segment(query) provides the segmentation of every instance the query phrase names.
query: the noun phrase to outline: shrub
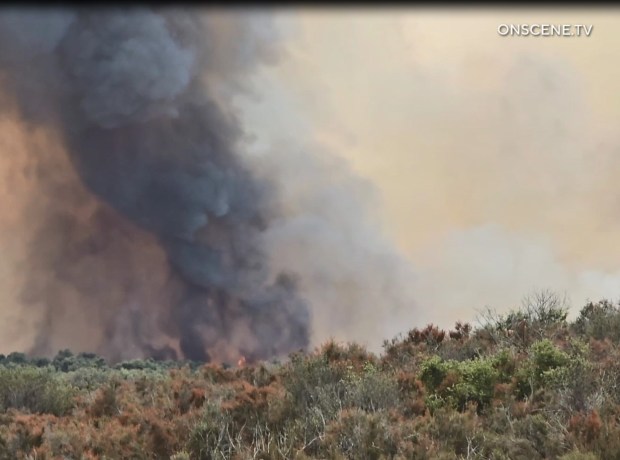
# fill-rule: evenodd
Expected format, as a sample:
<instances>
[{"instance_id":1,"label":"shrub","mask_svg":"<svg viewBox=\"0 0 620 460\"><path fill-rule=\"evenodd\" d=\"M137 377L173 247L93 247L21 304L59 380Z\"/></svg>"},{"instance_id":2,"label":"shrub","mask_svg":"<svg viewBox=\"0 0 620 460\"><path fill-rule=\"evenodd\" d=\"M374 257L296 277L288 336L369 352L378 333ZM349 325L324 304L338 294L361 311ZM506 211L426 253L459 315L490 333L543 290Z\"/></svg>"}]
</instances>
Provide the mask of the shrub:
<instances>
[{"instance_id":1,"label":"shrub","mask_svg":"<svg viewBox=\"0 0 620 460\"><path fill-rule=\"evenodd\" d=\"M602 406L605 392L601 386L600 372L594 364L588 360L588 348L585 343L575 340L568 341L568 362L549 370L545 373L548 389L554 393L554 404L567 415L577 411L597 409Z\"/></svg>"},{"instance_id":2,"label":"shrub","mask_svg":"<svg viewBox=\"0 0 620 460\"><path fill-rule=\"evenodd\" d=\"M499 372L494 368L492 360L486 359L475 359L475 360L464 362L459 366L462 378L462 381L456 384L454 393L457 400L458 407L463 408L470 402L474 402L480 411L489 405L493 397L494 389L499 377Z\"/></svg>"},{"instance_id":3,"label":"shrub","mask_svg":"<svg viewBox=\"0 0 620 460\"><path fill-rule=\"evenodd\" d=\"M381 372L372 364L368 364L362 374L350 373L346 379L346 387L343 402L343 407L353 407L372 412L379 411L399 405L399 393L398 382L391 376Z\"/></svg>"},{"instance_id":4,"label":"shrub","mask_svg":"<svg viewBox=\"0 0 620 460\"><path fill-rule=\"evenodd\" d=\"M516 371L516 385L518 396L522 398L533 395L535 391L549 386L553 383L554 377L558 375L557 372L549 372L567 365L569 362L569 356L564 352L558 349L548 338L534 343L530 348L528 360Z\"/></svg>"},{"instance_id":5,"label":"shrub","mask_svg":"<svg viewBox=\"0 0 620 460\"><path fill-rule=\"evenodd\" d=\"M425 385L428 390L432 391L436 391L441 383L444 381L450 369L449 361L445 361L438 356L433 356L423 362L421 366L420 379Z\"/></svg>"},{"instance_id":6,"label":"shrub","mask_svg":"<svg viewBox=\"0 0 620 460\"><path fill-rule=\"evenodd\" d=\"M63 379L71 386L80 391L92 391L97 389L109 382L112 377L112 373L109 369L93 368L81 368L74 371L68 372Z\"/></svg>"},{"instance_id":7,"label":"shrub","mask_svg":"<svg viewBox=\"0 0 620 460\"><path fill-rule=\"evenodd\" d=\"M115 379L112 379L98 391L98 393L90 409L91 413L94 417L112 416L118 413L119 409L119 405L117 396L117 392L120 385L119 381Z\"/></svg>"},{"instance_id":8,"label":"shrub","mask_svg":"<svg viewBox=\"0 0 620 460\"><path fill-rule=\"evenodd\" d=\"M33 413L48 413L56 415L64 415L73 407L75 390L48 369L23 366L6 368L0 367L0 407L4 411L10 408L25 409Z\"/></svg>"},{"instance_id":9,"label":"shrub","mask_svg":"<svg viewBox=\"0 0 620 460\"><path fill-rule=\"evenodd\" d=\"M537 376L538 377L542 376L546 371L566 365L569 360L569 356L558 348L550 341L548 339L544 339L533 344L530 350L530 358Z\"/></svg>"},{"instance_id":10,"label":"shrub","mask_svg":"<svg viewBox=\"0 0 620 460\"><path fill-rule=\"evenodd\" d=\"M612 338L620 307L610 303L591 304L568 329L561 303L553 303L543 296L485 328L473 330L461 323L446 335L433 325L387 343L385 353L379 358L358 345L329 342L312 354L295 354L286 363L250 365L237 369L213 364L196 367L189 363L136 360L109 366L97 355L62 351L50 361L14 353L0 359L0 460L19 458L112 458L233 459L255 458L269 460L325 458L396 459L531 459L555 458L578 460L620 458L620 346ZM509 328L523 324L523 331Z\"/></svg>"},{"instance_id":11,"label":"shrub","mask_svg":"<svg viewBox=\"0 0 620 460\"><path fill-rule=\"evenodd\" d=\"M24 353L16 352L12 352L4 359L4 363L7 364L26 364L28 360L27 359L26 355Z\"/></svg>"},{"instance_id":12,"label":"shrub","mask_svg":"<svg viewBox=\"0 0 620 460\"><path fill-rule=\"evenodd\" d=\"M578 450L574 450L565 454L558 458L558 460L599 460L599 457L592 453L585 453Z\"/></svg>"},{"instance_id":13,"label":"shrub","mask_svg":"<svg viewBox=\"0 0 620 460\"><path fill-rule=\"evenodd\" d=\"M347 367L330 366L326 357L320 355L304 357L298 355L293 357L288 368L284 374L282 383L288 392L292 410L299 415L316 406L326 418L333 418L342 407L342 402L347 391Z\"/></svg>"},{"instance_id":14,"label":"shrub","mask_svg":"<svg viewBox=\"0 0 620 460\"><path fill-rule=\"evenodd\" d=\"M415 344L415 345L423 343L435 349L443 342L446 336L446 332L440 329L432 324L428 324L425 328L421 330L417 328L410 330L405 341Z\"/></svg>"},{"instance_id":15,"label":"shrub","mask_svg":"<svg viewBox=\"0 0 620 460\"><path fill-rule=\"evenodd\" d=\"M480 432L480 420L476 417L474 412L470 410L465 411L461 413L452 411L448 408L442 408L437 410L426 426L422 428L435 442L440 445L443 451L447 451L455 456L451 458L461 458L467 455L469 446L473 443L479 444L478 436Z\"/></svg>"},{"instance_id":16,"label":"shrub","mask_svg":"<svg viewBox=\"0 0 620 460\"><path fill-rule=\"evenodd\" d=\"M339 417L328 425L325 438L321 443L319 450L319 458L343 458L355 460L359 459L376 460L387 458L393 458L397 452L398 446L388 430L389 423L385 414L369 414L359 409L352 409L341 412Z\"/></svg>"},{"instance_id":17,"label":"shrub","mask_svg":"<svg viewBox=\"0 0 620 460\"><path fill-rule=\"evenodd\" d=\"M426 400L430 408L435 408L446 402L462 411L470 403L475 403L480 411L489 405L492 399L495 386L498 382L500 374L495 367L495 361L487 358L479 358L468 361L444 361L435 355L422 363L420 379L436 397Z\"/></svg>"},{"instance_id":18,"label":"shrub","mask_svg":"<svg viewBox=\"0 0 620 460\"><path fill-rule=\"evenodd\" d=\"M51 363L58 371L65 372L75 371L84 368L102 368L107 366L105 360L92 353L81 353L76 356L70 350L60 350L54 358Z\"/></svg>"},{"instance_id":19,"label":"shrub","mask_svg":"<svg viewBox=\"0 0 620 460\"><path fill-rule=\"evenodd\" d=\"M596 303L590 302L581 310L579 315L573 325L573 330L577 333L585 337L601 340L607 338L615 342L620 341L620 304L615 305L611 302L607 300L603 300Z\"/></svg>"},{"instance_id":20,"label":"shrub","mask_svg":"<svg viewBox=\"0 0 620 460\"><path fill-rule=\"evenodd\" d=\"M158 370L163 366L159 363L151 359L141 360L140 358L135 360L125 361L117 364L115 367L116 369L139 370Z\"/></svg>"},{"instance_id":21,"label":"shrub","mask_svg":"<svg viewBox=\"0 0 620 460\"><path fill-rule=\"evenodd\" d=\"M506 314L500 314L490 309L483 311L479 316L478 320L481 325L481 329L494 343L502 345L515 345L521 347L527 347L534 341L549 337L560 329L566 328L566 321L568 310L566 298L547 290L539 290L524 297L520 308L513 310Z\"/></svg>"},{"instance_id":22,"label":"shrub","mask_svg":"<svg viewBox=\"0 0 620 460\"><path fill-rule=\"evenodd\" d=\"M514 430L516 435L521 438L527 439L541 458L557 458L557 456L564 452L564 434L562 428L552 423L540 412L535 414L529 414L522 418L514 422Z\"/></svg>"},{"instance_id":23,"label":"shrub","mask_svg":"<svg viewBox=\"0 0 620 460\"><path fill-rule=\"evenodd\" d=\"M223 459L232 458L235 453L239 450L241 443L239 436L239 430L236 431L232 417L226 412L221 410L219 402L210 402L206 404L203 415L200 421L194 428L190 434L188 446L192 458L209 460L218 458Z\"/></svg>"}]
</instances>

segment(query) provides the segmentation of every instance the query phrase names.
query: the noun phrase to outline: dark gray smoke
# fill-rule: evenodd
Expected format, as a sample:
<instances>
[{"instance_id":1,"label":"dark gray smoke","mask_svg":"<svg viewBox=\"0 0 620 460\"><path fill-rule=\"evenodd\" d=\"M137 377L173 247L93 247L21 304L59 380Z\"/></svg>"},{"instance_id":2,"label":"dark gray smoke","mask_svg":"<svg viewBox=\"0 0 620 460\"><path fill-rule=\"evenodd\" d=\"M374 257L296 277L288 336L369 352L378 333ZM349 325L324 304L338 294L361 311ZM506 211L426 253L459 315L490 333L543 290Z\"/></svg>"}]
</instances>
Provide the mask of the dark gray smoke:
<instances>
[{"instance_id":1,"label":"dark gray smoke","mask_svg":"<svg viewBox=\"0 0 620 460\"><path fill-rule=\"evenodd\" d=\"M285 353L308 346L310 318L305 304L297 293L295 279L285 273L274 277L260 238L271 223L275 191L264 181L259 181L244 165L236 151L241 132L233 113L222 107L217 83L225 80L228 88L241 87L244 76L263 60L273 59L271 29L239 14L230 16L152 10L90 11L5 10L0 12L0 82L5 116L17 116L28 129L45 129L58 138L59 147L40 145L28 152L28 173L37 186L30 205L33 230L27 260L23 299L40 321L33 353L52 353L62 334L81 338L62 342L90 349L114 359L139 356L182 357L198 360L231 359L241 354L252 360Z\"/></svg>"}]
</instances>

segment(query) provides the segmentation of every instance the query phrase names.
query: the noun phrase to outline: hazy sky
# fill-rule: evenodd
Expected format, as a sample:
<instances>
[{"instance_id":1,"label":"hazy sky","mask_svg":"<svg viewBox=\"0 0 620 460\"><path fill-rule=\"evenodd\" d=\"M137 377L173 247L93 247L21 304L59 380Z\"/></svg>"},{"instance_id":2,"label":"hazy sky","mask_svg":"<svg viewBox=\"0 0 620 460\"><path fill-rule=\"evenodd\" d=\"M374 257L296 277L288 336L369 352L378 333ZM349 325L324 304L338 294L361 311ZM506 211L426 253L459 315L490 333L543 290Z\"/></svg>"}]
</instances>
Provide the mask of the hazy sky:
<instances>
[{"instance_id":1,"label":"hazy sky","mask_svg":"<svg viewBox=\"0 0 620 460\"><path fill-rule=\"evenodd\" d=\"M256 136L256 149L267 148L273 141L308 139L347 159L355 170L374 184L381 196L385 227L411 262L418 276L412 282L422 321L432 320L448 326L457 318L471 320L486 305L502 310L517 304L532 289L547 288L568 294L576 310L588 299L620 297L620 180L620 138L616 128L620 118L619 10L460 10L438 9L287 11L279 15L285 53L278 66L265 70L257 80L258 98L241 102L249 128ZM496 28L502 24L538 23L594 25L591 37L500 37Z\"/></svg>"},{"instance_id":2,"label":"hazy sky","mask_svg":"<svg viewBox=\"0 0 620 460\"><path fill-rule=\"evenodd\" d=\"M300 274L302 290L312 305L313 345L333 336L341 340L373 341L375 352L383 337L431 322L450 328L456 319L471 321L487 306L506 312L531 291L544 288L568 294L575 314L587 299L620 299L620 136L616 128L620 122L620 32L620 10L466 9L323 10L296 8L274 13L281 51L279 61L248 74L254 91L245 94L216 71L204 78L226 98L232 95L248 136L245 151L250 152L255 170L284 187L280 198L292 215L271 225L263 241L274 270ZM0 290L5 298L0 314L0 351L29 349L35 329L46 324L33 320L22 296L34 226L46 204L30 205L37 189L36 151L63 153L63 146L52 130L27 128L12 116L0 117L0 151L11 152L0 160L0 192L10 204L0 216ZM501 37L497 31L499 24L593 25L591 37ZM57 342L73 347L93 343L89 313L81 308L80 298L65 298L79 312L63 325L73 342L64 343L64 328ZM242 57L256 51L255 44L232 40L237 32L221 24L222 49ZM272 30L258 22L256 33L270 41ZM63 170L76 182L69 163ZM364 180L374 188L377 200L371 195ZM375 227L381 227L389 239L385 240Z\"/></svg>"}]
</instances>

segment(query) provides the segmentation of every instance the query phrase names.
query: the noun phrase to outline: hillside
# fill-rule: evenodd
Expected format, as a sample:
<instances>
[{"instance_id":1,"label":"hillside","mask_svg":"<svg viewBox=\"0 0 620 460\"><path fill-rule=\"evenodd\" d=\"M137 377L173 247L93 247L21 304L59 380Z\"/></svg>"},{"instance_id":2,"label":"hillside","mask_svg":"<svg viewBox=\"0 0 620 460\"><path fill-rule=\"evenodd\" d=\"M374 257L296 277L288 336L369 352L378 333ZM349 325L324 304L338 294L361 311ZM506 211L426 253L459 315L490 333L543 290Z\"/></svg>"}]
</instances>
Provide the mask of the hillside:
<instances>
[{"instance_id":1,"label":"hillside","mask_svg":"<svg viewBox=\"0 0 620 460\"><path fill-rule=\"evenodd\" d=\"M405 336L386 341L382 355L377 357L358 345L329 342L314 352L294 354L284 363L270 362L238 367L143 360L110 365L95 355L61 351L53 360L29 358L17 352L0 358L0 458L5 459L310 459L540 459L587 460L620 458L620 305L605 301L587 304L574 321L567 321L567 312L554 295L542 294L532 297L525 306L506 315L483 313L476 327L458 322L450 332L431 326L412 330Z\"/></svg>"}]
</instances>

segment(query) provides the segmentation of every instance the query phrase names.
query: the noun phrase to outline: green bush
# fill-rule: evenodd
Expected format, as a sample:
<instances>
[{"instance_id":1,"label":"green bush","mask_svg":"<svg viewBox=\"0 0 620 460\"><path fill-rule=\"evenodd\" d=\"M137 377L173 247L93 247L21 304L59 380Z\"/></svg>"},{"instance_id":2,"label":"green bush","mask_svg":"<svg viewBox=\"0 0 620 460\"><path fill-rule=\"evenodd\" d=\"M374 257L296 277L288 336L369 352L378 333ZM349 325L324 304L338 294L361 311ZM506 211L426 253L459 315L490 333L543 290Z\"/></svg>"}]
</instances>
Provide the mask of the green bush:
<instances>
[{"instance_id":1,"label":"green bush","mask_svg":"<svg viewBox=\"0 0 620 460\"><path fill-rule=\"evenodd\" d=\"M76 356L69 350L60 350L54 358L51 363L55 368L57 370L63 372L68 372L78 370L84 368L101 368L108 367L104 359L92 353L80 353Z\"/></svg>"},{"instance_id":2,"label":"green bush","mask_svg":"<svg viewBox=\"0 0 620 460\"><path fill-rule=\"evenodd\" d=\"M110 370L98 368L82 368L66 373L65 377L65 381L77 390L94 391L109 382L113 374Z\"/></svg>"},{"instance_id":3,"label":"green bush","mask_svg":"<svg viewBox=\"0 0 620 460\"><path fill-rule=\"evenodd\" d=\"M363 373L349 373L344 381L346 385L342 406L358 408L366 411L375 412L397 406L399 403L399 390L397 381L391 376L381 372L372 364L368 364L365 368Z\"/></svg>"},{"instance_id":4,"label":"green bush","mask_svg":"<svg viewBox=\"0 0 620 460\"><path fill-rule=\"evenodd\" d=\"M499 376L499 372L494 368L492 360L486 359L476 359L471 361L462 362L459 368L461 375L462 381L455 385L454 394L459 408L465 408L466 404L470 402L476 403L480 411L488 406L493 398L494 388Z\"/></svg>"},{"instance_id":5,"label":"green bush","mask_svg":"<svg viewBox=\"0 0 620 460\"><path fill-rule=\"evenodd\" d=\"M4 411L10 408L26 410L33 413L48 413L56 415L64 415L73 407L75 390L58 376L48 369L25 366L17 367L0 367L0 408Z\"/></svg>"},{"instance_id":6,"label":"green bush","mask_svg":"<svg viewBox=\"0 0 620 460\"><path fill-rule=\"evenodd\" d=\"M161 364L151 359L141 360L140 358L135 360L125 361L120 363L115 366L116 369L139 370L157 370L162 368Z\"/></svg>"},{"instance_id":7,"label":"green bush","mask_svg":"<svg viewBox=\"0 0 620 460\"><path fill-rule=\"evenodd\" d=\"M588 338L592 338L600 340L607 338L613 341L620 341L620 304L614 305L611 301L603 300L595 303L590 302L581 310L579 315L573 325L573 330L578 334Z\"/></svg>"},{"instance_id":8,"label":"green bush","mask_svg":"<svg viewBox=\"0 0 620 460\"><path fill-rule=\"evenodd\" d=\"M516 371L516 385L518 396L522 398L533 395L538 390L542 390L551 386L555 378L558 374L558 369L568 365L570 358L567 354L559 349L548 339L544 339L536 342L530 346L528 360Z\"/></svg>"},{"instance_id":9,"label":"green bush","mask_svg":"<svg viewBox=\"0 0 620 460\"><path fill-rule=\"evenodd\" d=\"M588 360L589 352L587 344L581 341L572 339L567 343L568 347L566 354L568 358L567 362L544 372L547 388L553 393L555 406L562 410L568 416L575 412L586 411L600 408L603 403L603 395L605 391L601 386L600 373L593 362Z\"/></svg>"},{"instance_id":10,"label":"green bush","mask_svg":"<svg viewBox=\"0 0 620 460\"><path fill-rule=\"evenodd\" d=\"M436 408L441 406L441 402L445 402L460 410L464 410L469 403L476 403L480 412L489 405L493 397L494 387L499 381L500 373L496 367L497 363L491 358L479 358L467 361L444 361L436 355L421 363L420 379L434 396L427 399L427 403Z\"/></svg>"},{"instance_id":11,"label":"green bush","mask_svg":"<svg viewBox=\"0 0 620 460\"><path fill-rule=\"evenodd\" d=\"M25 354L20 352L12 352L5 358L4 363L9 364L26 364L28 360Z\"/></svg>"},{"instance_id":12,"label":"green bush","mask_svg":"<svg viewBox=\"0 0 620 460\"><path fill-rule=\"evenodd\" d=\"M451 361L444 361L440 356L434 356L424 361L421 365L420 380L425 384L426 388L433 392L437 390L446 377L451 367Z\"/></svg>"},{"instance_id":13,"label":"green bush","mask_svg":"<svg viewBox=\"0 0 620 460\"><path fill-rule=\"evenodd\" d=\"M542 377L545 372L566 365L569 361L569 356L558 348L550 341L548 339L544 339L533 344L530 350L530 358L534 368L537 377Z\"/></svg>"}]
</instances>

